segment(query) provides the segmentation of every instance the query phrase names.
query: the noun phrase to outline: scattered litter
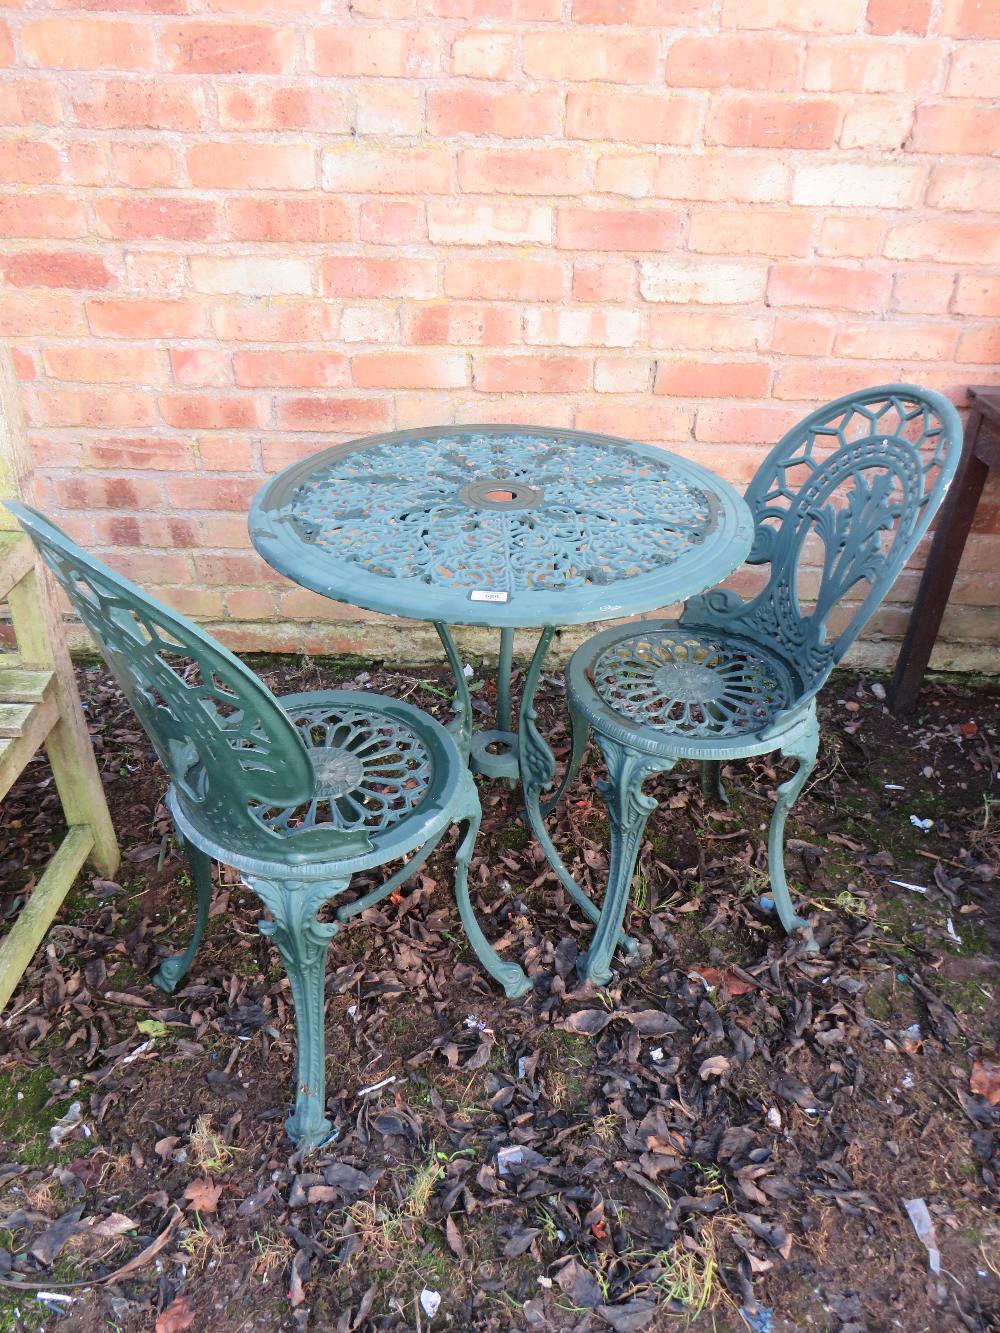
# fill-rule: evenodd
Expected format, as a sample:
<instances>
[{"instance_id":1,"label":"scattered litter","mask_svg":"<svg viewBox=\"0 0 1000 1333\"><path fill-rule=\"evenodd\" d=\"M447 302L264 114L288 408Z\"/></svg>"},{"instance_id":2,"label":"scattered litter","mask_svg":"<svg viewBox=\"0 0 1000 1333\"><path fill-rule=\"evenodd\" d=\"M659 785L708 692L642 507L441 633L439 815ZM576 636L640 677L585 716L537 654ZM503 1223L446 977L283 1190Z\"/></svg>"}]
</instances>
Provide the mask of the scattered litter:
<instances>
[{"instance_id":1,"label":"scattered litter","mask_svg":"<svg viewBox=\"0 0 1000 1333\"><path fill-rule=\"evenodd\" d=\"M502 1176L509 1173L509 1168L523 1163L524 1158L523 1149L516 1145L507 1145L499 1149L496 1156L497 1172Z\"/></svg>"},{"instance_id":2,"label":"scattered litter","mask_svg":"<svg viewBox=\"0 0 1000 1333\"><path fill-rule=\"evenodd\" d=\"M478 1020L475 1016L470 1014L465 1018L464 1023L465 1027L472 1030L482 1031L486 1029L487 1025L485 1020Z\"/></svg>"},{"instance_id":3,"label":"scattered litter","mask_svg":"<svg viewBox=\"0 0 1000 1333\"><path fill-rule=\"evenodd\" d=\"M517 1061L517 1079L523 1079L526 1075L526 1057L520 1056Z\"/></svg>"},{"instance_id":4,"label":"scattered litter","mask_svg":"<svg viewBox=\"0 0 1000 1333\"><path fill-rule=\"evenodd\" d=\"M40 1291L36 1293L36 1299L41 1302L48 1304L70 1305L75 1298L66 1293L56 1292Z\"/></svg>"},{"instance_id":5,"label":"scattered litter","mask_svg":"<svg viewBox=\"0 0 1000 1333\"><path fill-rule=\"evenodd\" d=\"M54 1122L49 1131L49 1147L57 1147L80 1125L82 1118L82 1103L76 1100L70 1106L64 1115Z\"/></svg>"},{"instance_id":6,"label":"scattered litter","mask_svg":"<svg viewBox=\"0 0 1000 1333\"><path fill-rule=\"evenodd\" d=\"M745 1323L752 1333L774 1333L773 1313L770 1309L760 1306L755 1306L752 1312L748 1307L741 1307L739 1312Z\"/></svg>"},{"instance_id":7,"label":"scattered litter","mask_svg":"<svg viewBox=\"0 0 1000 1333\"><path fill-rule=\"evenodd\" d=\"M136 1060L149 1050L155 1046L156 1038L154 1036L142 1043L133 1051L121 1060L121 1065L126 1065L130 1064Z\"/></svg>"},{"instance_id":8,"label":"scattered litter","mask_svg":"<svg viewBox=\"0 0 1000 1333\"><path fill-rule=\"evenodd\" d=\"M428 1318L433 1319L437 1314L441 1304L441 1296L439 1292L425 1288L421 1291L419 1299L421 1307Z\"/></svg>"},{"instance_id":9,"label":"scattered litter","mask_svg":"<svg viewBox=\"0 0 1000 1333\"><path fill-rule=\"evenodd\" d=\"M878 682L870 684L870 689L872 694L876 699L883 700L886 698L886 691L884 686Z\"/></svg>"},{"instance_id":10,"label":"scattered litter","mask_svg":"<svg viewBox=\"0 0 1000 1333\"><path fill-rule=\"evenodd\" d=\"M903 1200L905 1208L918 1237L928 1250L929 1269L935 1274L940 1274L940 1253L937 1247L934 1225L924 1198Z\"/></svg>"},{"instance_id":11,"label":"scattered litter","mask_svg":"<svg viewBox=\"0 0 1000 1333\"><path fill-rule=\"evenodd\" d=\"M887 882L893 885L903 887L911 891L926 895L928 891L926 887L909 882L896 879L892 879Z\"/></svg>"},{"instance_id":12,"label":"scattered litter","mask_svg":"<svg viewBox=\"0 0 1000 1333\"><path fill-rule=\"evenodd\" d=\"M954 942L960 946L962 945L962 940L961 938L955 929L952 918L949 916L946 923L947 934Z\"/></svg>"},{"instance_id":13,"label":"scattered litter","mask_svg":"<svg viewBox=\"0 0 1000 1333\"><path fill-rule=\"evenodd\" d=\"M903 785L894 783L884 783L884 790L895 791L905 791L905 787Z\"/></svg>"},{"instance_id":14,"label":"scattered litter","mask_svg":"<svg viewBox=\"0 0 1000 1333\"><path fill-rule=\"evenodd\" d=\"M915 1078L913 1072L909 1070L905 1071L901 1081L901 1087L907 1090L911 1089L915 1084Z\"/></svg>"},{"instance_id":15,"label":"scattered litter","mask_svg":"<svg viewBox=\"0 0 1000 1333\"><path fill-rule=\"evenodd\" d=\"M474 668L468 664L463 664L463 674L467 679L471 679L475 675Z\"/></svg>"},{"instance_id":16,"label":"scattered litter","mask_svg":"<svg viewBox=\"0 0 1000 1333\"><path fill-rule=\"evenodd\" d=\"M934 776L934 770L932 766L926 765L922 770L922 776L926 778L930 778Z\"/></svg>"},{"instance_id":17,"label":"scattered litter","mask_svg":"<svg viewBox=\"0 0 1000 1333\"><path fill-rule=\"evenodd\" d=\"M934 827L934 820L927 818L923 818L910 814L910 821L913 826L927 832Z\"/></svg>"},{"instance_id":18,"label":"scattered litter","mask_svg":"<svg viewBox=\"0 0 1000 1333\"><path fill-rule=\"evenodd\" d=\"M351 1004L346 1011L347 1015L353 1019L356 1018L357 1012L357 1004Z\"/></svg>"},{"instance_id":19,"label":"scattered litter","mask_svg":"<svg viewBox=\"0 0 1000 1333\"><path fill-rule=\"evenodd\" d=\"M918 1051L922 1042L922 1035L919 1023L914 1023L909 1026L900 1032L900 1040L902 1048L907 1054L912 1054Z\"/></svg>"},{"instance_id":20,"label":"scattered litter","mask_svg":"<svg viewBox=\"0 0 1000 1333\"><path fill-rule=\"evenodd\" d=\"M774 1130L780 1130L782 1127L782 1118L779 1108L773 1107L767 1111L766 1121L769 1127Z\"/></svg>"},{"instance_id":21,"label":"scattered litter","mask_svg":"<svg viewBox=\"0 0 1000 1333\"><path fill-rule=\"evenodd\" d=\"M374 1092L395 1082L397 1078L396 1074L385 1078L371 1085L365 1087L358 1090L357 1096L365 1096Z\"/></svg>"},{"instance_id":22,"label":"scattered litter","mask_svg":"<svg viewBox=\"0 0 1000 1333\"><path fill-rule=\"evenodd\" d=\"M769 894L763 894L758 899L758 903L762 910L767 913L772 913L775 909L775 905L773 896Z\"/></svg>"},{"instance_id":23,"label":"scattered litter","mask_svg":"<svg viewBox=\"0 0 1000 1333\"><path fill-rule=\"evenodd\" d=\"M656 1046L649 1051L650 1057L653 1062L661 1062L664 1057L663 1047Z\"/></svg>"}]
</instances>

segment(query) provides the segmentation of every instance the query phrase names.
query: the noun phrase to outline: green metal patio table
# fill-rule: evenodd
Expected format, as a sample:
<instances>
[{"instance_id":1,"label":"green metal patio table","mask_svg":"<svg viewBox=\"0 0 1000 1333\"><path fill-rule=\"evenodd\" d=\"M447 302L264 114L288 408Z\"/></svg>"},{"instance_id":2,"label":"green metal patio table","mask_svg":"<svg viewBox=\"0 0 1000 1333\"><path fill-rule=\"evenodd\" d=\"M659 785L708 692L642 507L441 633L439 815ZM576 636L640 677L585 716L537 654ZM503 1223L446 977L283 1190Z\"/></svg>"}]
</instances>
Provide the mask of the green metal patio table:
<instances>
[{"instance_id":1,"label":"green metal patio table","mask_svg":"<svg viewBox=\"0 0 1000 1333\"><path fill-rule=\"evenodd\" d=\"M534 426L470 425L408 430L359 439L318 452L284 469L259 490L248 515L251 540L264 561L293 581L326 597L367 609L434 623L455 678L457 713L450 727L474 771L490 778L520 779L527 820L563 885L588 918L597 923L601 912L566 870L545 828L543 816L558 802L581 757L587 733L574 726L573 754L555 794L556 761L538 729L534 695L555 629L649 613L715 586L745 560L755 535L751 511L735 490L710 470L661 449L603 435ZM469 688L450 628L458 624L499 629L496 726L475 730ZM512 715L511 682L514 629L540 630L526 675L516 724Z\"/></svg>"}]
</instances>

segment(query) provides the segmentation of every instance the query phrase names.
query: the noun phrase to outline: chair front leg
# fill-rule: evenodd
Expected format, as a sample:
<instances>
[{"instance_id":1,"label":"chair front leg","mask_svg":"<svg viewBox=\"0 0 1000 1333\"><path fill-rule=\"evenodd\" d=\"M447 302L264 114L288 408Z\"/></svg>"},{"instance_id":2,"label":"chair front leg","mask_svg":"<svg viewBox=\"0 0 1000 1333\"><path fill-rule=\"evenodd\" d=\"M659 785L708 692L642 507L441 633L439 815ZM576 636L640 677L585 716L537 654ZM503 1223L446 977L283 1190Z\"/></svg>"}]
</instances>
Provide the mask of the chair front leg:
<instances>
[{"instance_id":1,"label":"chair front leg","mask_svg":"<svg viewBox=\"0 0 1000 1333\"><path fill-rule=\"evenodd\" d=\"M582 979L602 986L611 979L610 958L619 938L641 840L649 816L659 803L641 791L644 780L655 773L671 771L674 761L654 758L637 752L623 744L598 734L597 739L608 769L608 779L597 784L607 803L610 826L610 850L608 880L598 922L590 948L578 961L577 970Z\"/></svg>"},{"instance_id":2,"label":"chair front leg","mask_svg":"<svg viewBox=\"0 0 1000 1333\"><path fill-rule=\"evenodd\" d=\"M700 778L702 791L707 799L718 801L728 807L729 800L721 778L721 761L702 760L700 766Z\"/></svg>"},{"instance_id":3,"label":"chair front leg","mask_svg":"<svg viewBox=\"0 0 1000 1333\"><path fill-rule=\"evenodd\" d=\"M819 952L809 921L797 915L792 904L785 873L784 858L784 832L787 815L804 786L816 763L819 740L819 730L816 718L812 717L806 727L793 738L786 739L781 748L782 755L797 760L797 769L790 779L778 787L776 804L770 824L768 843L768 866L776 910L785 932L790 934L798 929L804 929L807 951Z\"/></svg>"},{"instance_id":4,"label":"chair front leg","mask_svg":"<svg viewBox=\"0 0 1000 1333\"><path fill-rule=\"evenodd\" d=\"M274 918L259 922L260 933L274 940L285 964L294 1002L297 1033L297 1087L294 1114L285 1122L288 1135L299 1149L309 1151L321 1145L331 1134L332 1124L325 1116L325 1039L324 1024L326 963L329 943L340 927L335 923L320 922L316 916L324 903L346 889L350 879L331 881L274 880L248 876L247 881Z\"/></svg>"},{"instance_id":5,"label":"chair front leg","mask_svg":"<svg viewBox=\"0 0 1000 1333\"><path fill-rule=\"evenodd\" d=\"M498 955L483 933L471 903L468 885L468 871L482 817L478 793L470 774L468 778L469 792L465 810L458 816L461 827L460 843L456 853L455 882L456 899L462 924L474 952L485 970L501 984L508 998L519 998L532 990L532 981L517 963L505 961Z\"/></svg>"},{"instance_id":6,"label":"chair front leg","mask_svg":"<svg viewBox=\"0 0 1000 1333\"><path fill-rule=\"evenodd\" d=\"M557 805L575 778L583 759L589 737L589 724L582 713L570 705L569 712L571 731L572 748L563 776L554 794L541 804L542 815L548 816Z\"/></svg>"},{"instance_id":7,"label":"chair front leg","mask_svg":"<svg viewBox=\"0 0 1000 1333\"><path fill-rule=\"evenodd\" d=\"M190 866L196 890L197 904L195 928L188 946L184 952L165 959L151 979L156 986L168 994L173 992L190 967L200 943L208 919L212 896L212 860L203 850L178 835L178 839Z\"/></svg>"}]
</instances>

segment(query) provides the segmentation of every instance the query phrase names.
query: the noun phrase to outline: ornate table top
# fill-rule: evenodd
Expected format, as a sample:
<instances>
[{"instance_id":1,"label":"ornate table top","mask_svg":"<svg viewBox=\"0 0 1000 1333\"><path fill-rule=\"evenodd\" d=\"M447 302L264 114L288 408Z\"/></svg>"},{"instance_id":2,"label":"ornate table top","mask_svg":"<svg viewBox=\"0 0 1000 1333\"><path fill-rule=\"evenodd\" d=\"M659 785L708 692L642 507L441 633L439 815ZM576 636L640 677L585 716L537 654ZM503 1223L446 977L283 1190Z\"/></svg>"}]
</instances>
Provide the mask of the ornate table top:
<instances>
[{"instance_id":1,"label":"ornate table top","mask_svg":"<svg viewBox=\"0 0 1000 1333\"><path fill-rule=\"evenodd\" d=\"M606 436L564 430L504 425L472 425L406 431L366 438L320 452L285 469L262 488L251 506L249 525L254 547L273 568L320 594L366 608L418 619L498 627L567 625L648 612L712 587L741 563L750 549L754 530L749 508L731 487L708 470L662 450Z\"/></svg>"}]
</instances>

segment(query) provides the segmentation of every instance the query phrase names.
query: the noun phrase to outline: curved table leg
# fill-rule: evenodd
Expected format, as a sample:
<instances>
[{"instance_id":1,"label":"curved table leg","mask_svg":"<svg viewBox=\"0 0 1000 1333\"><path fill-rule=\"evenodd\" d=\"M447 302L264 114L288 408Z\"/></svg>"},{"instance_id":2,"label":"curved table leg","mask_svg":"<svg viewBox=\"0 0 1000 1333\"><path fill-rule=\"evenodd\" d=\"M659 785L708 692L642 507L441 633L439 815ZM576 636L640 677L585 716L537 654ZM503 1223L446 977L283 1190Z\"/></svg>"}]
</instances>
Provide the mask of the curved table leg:
<instances>
[{"instance_id":1,"label":"curved table leg","mask_svg":"<svg viewBox=\"0 0 1000 1333\"><path fill-rule=\"evenodd\" d=\"M434 622L434 626L444 648L455 682L457 708L455 716L447 727L458 745L463 756L467 762L471 753L472 733L472 711L471 698L461 659L448 626L443 622Z\"/></svg>"},{"instance_id":2,"label":"curved table leg","mask_svg":"<svg viewBox=\"0 0 1000 1333\"><path fill-rule=\"evenodd\" d=\"M656 773L671 771L674 762L644 755L599 734L598 742L607 763L609 778L599 784L607 802L611 831L611 846L607 886L597 927L589 950L578 959L577 970L583 980L603 986L611 979L610 958L621 929L642 836L650 813L657 808L658 802L641 791L643 780Z\"/></svg>"},{"instance_id":3,"label":"curved table leg","mask_svg":"<svg viewBox=\"0 0 1000 1333\"><path fill-rule=\"evenodd\" d=\"M526 817L553 870L571 898L590 921L599 924L602 913L568 871L545 828L541 805L541 792L551 787L555 779L556 765L552 751L536 727L537 711L534 706L534 697L544 660L554 632L554 627L546 627L541 633L526 676L519 717L518 746L523 798ZM621 933L620 926L615 939L630 954L636 952L638 945L633 938Z\"/></svg>"}]
</instances>

